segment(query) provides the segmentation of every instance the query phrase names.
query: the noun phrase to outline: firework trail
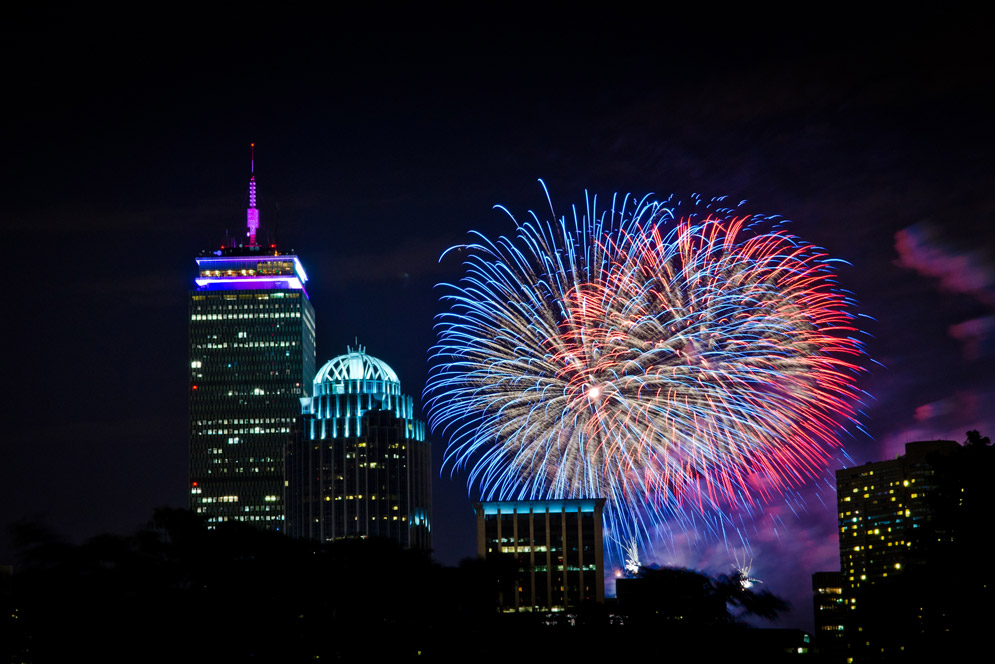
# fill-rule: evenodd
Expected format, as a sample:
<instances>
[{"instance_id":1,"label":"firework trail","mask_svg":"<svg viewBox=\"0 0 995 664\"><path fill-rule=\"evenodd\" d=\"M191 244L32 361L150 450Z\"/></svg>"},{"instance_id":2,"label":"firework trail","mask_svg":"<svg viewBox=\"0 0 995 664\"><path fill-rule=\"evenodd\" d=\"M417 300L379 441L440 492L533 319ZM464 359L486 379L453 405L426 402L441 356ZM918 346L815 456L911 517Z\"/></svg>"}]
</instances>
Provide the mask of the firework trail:
<instances>
[{"instance_id":1,"label":"firework trail","mask_svg":"<svg viewBox=\"0 0 995 664\"><path fill-rule=\"evenodd\" d=\"M836 285L832 260L821 250L788 233L776 218L742 214L718 200L694 199L686 211L676 201L614 196L609 210L598 212L596 199L588 198L585 212L544 222L532 211L526 224L515 221L516 235L492 240L475 233L475 242L452 248L464 254L465 274L457 285L446 284L426 392L431 426L450 440L444 462L453 471L467 469L469 487L477 486L483 499L607 497L605 520L614 541L646 540L655 527L672 520L715 523L714 514L742 507L751 509L823 472L843 430L857 419L856 373L863 355L849 295Z\"/></svg>"}]
</instances>

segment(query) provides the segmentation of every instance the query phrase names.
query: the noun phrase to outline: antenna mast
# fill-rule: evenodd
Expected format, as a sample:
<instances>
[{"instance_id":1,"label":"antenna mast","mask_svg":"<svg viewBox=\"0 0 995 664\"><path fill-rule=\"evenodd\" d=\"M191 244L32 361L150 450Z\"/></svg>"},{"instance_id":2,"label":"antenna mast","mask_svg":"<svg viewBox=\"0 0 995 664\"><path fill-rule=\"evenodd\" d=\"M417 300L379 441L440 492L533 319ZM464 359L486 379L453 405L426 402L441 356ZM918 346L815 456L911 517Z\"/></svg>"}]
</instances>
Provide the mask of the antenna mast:
<instances>
[{"instance_id":1,"label":"antenna mast","mask_svg":"<svg viewBox=\"0 0 995 664\"><path fill-rule=\"evenodd\" d=\"M249 205L247 211L247 224L248 230L247 235L249 239L249 246L257 246L256 234L260 224L259 219L259 212L256 206L256 185L254 177L254 143L250 143L250 170L249 193Z\"/></svg>"}]
</instances>

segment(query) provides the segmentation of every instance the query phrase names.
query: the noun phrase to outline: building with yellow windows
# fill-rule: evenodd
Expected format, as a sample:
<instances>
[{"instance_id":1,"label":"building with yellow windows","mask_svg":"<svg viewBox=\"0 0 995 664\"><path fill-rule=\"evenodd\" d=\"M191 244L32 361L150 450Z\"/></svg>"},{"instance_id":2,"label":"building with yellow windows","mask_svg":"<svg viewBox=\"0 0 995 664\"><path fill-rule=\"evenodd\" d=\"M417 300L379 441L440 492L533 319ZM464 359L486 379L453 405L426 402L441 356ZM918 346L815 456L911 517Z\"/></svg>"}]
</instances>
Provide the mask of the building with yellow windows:
<instances>
[{"instance_id":1,"label":"building with yellow windows","mask_svg":"<svg viewBox=\"0 0 995 664\"><path fill-rule=\"evenodd\" d=\"M604 602L603 513L605 498L522 501L493 501L476 503L478 555L485 560L503 560L514 578L501 585L497 602L504 611L558 611L590 601Z\"/></svg>"},{"instance_id":2,"label":"building with yellow windows","mask_svg":"<svg viewBox=\"0 0 995 664\"><path fill-rule=\"evenodd\" d=\"M315 314L305 287L308 278L298 257L257 241L259 215L256 206L256 187L254 176L250 179L246 239L227 242L217 250L205 251L197 258L196 288L189 293L189 508L204 517L210 529L223 522L242 522L267 530L282 531L284 522L284 456L299 409L300 398L310 396L315 370Z\"/></svg>"},{"instance_id":3,"label":"building with yellow windows","mask_svg":"<svg viewBox=\"0 0 995 664\"><path fill-rule=\"evenodd\" d=\"M947 532L938 516L935 498L935 461L961 447L955 441L937 440L907 443L905 454L893 459L840 470L836 472L843 599L846 609L842 625L852 652L873 657L898 656L906 646L924 633L928 611L919 580L934 572L927 568L930 547Z\"/></svg>"},{"instance_id":4,"label":"building with yellow windows","mask_svg":"<svg viewBox=\"0 0 995 664\"><path fill-rule=\"evenodd\" d=\"M286 457L287 534L323 542L352 537L381 537L393 539L408 548L431 549L431 455L423 421L415 417L413 398L402 393L399 377L389 365L359 347L329 361L317 371L308 396L300 399L302 413L297 426L297 433Z\"/></svg>"}]
</instances>

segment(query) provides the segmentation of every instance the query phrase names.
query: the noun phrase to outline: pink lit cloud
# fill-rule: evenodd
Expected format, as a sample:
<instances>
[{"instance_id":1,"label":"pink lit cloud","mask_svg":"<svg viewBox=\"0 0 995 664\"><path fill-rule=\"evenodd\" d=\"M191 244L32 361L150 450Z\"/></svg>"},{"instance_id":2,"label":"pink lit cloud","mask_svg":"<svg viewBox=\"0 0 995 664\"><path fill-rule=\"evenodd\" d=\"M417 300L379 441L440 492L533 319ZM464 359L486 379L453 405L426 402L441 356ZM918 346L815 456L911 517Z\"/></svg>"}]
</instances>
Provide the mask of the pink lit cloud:
<instances>
[{"instance_id":1,"label":"pink lit cloud","mask_svg":"<svg viewBox=\"0 0 995 664\"><path fill-rule=\"evenodd\" d=\"M940 399L920 405L914 409L914 424L899 428L878 440L879 458L884 459L894 458L904 453L906 443L915 441L945 439L963 442L967 431L976 430L983 432L995 431L995 414L990 411L988 405L995 402L995 392L983 389L979 390L963 389Z\"/></svg>"},{"instance_id":2,"label":"pink lit cloud","mask_svg":"<svg viewBox=\"0 0 995 664\"><path fill-rule=\"evenodd\" d=\"M995 314L967 320L951 326L948 330L949 335L962 343L964 358L969 361L977 360L991 352L991 342L995 335Z\"/></svg>"},{"instance_id":3,"label":"pink lit cloud","mask_svg":"<svg viewBox=\"0 0 995 664\"><path fill-rule=\"evenodd\" d=\"M995 306L995 272L989 259L980 251L954 248L945 243L936 227L928 222L920 222L897 232L895 236L895 248L898 254L897 265L915 271L924 276L940 280L940 289L950 292L968 294L987 304Z\"/></svg>"},{"instance_id":4,"label":"pink lit cloud","mask_svg":"<svg viewBox=\"0 0 995 664\"><path fill-rule=\"evenodd\" d=\"M898 255L895 264L913 270L925 277L939 280L939 288L943 291L968 295L988 306L995 307L995 269L992 261L985 251L970 249L958 249L944 241L939 230L930 222L921 222L896 232L894 245ZM949 335L961 343L965 360L974 362L987 354L995 336L995 315L986 315L951 325L948 329ZM917 412L917 419L928 415L928 411L921 414Z\"/></svg>"}]
</instances>

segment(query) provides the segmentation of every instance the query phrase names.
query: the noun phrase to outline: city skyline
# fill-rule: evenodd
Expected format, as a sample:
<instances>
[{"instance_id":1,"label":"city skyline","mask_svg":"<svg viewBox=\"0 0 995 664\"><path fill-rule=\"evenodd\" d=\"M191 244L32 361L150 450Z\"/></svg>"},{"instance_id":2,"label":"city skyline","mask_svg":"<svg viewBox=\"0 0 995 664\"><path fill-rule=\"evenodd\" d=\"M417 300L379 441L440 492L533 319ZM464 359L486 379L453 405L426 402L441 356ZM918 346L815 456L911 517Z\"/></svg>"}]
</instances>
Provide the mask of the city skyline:
<instances>
[{"instance_id":1,"label":"city skyline","mask_svg":"<svg viewBox=\"0 0 995 664\"><path fill-rule=\"evenodd\" d=\"M13 62L12 121L5 126L5 232L15 247L13 273L33 276L33 287L12 294L14 344L4 401L14 416L0 466L2 522L35 518L74 538L135 528L157 505L186 505L186 292L195 274L189 257L244 227L245 145L256 141L263 224L283 246L305 255L315 309L320 359L358 339L397 371L420 411L440 282L458 279L461 259L441 254L476 230L495 236L515 230L492 206L544 210L543 177L556 201L575 202L590 194L730 195L751 211L784 215L796 233L847 262L839 276L867 317L868 373L858 384L867 393L862 420L868 434L852 429L838 467L895 457L909 440L962 439L967 429L991 436L993 302L991 135L978 93L990 83L978 27L965 15L831 16L819 28L788 28L676 13L611 33L581 17L537 16L529 23L507 15L452 31L431 16L355 17L332 35L284 15L264 26L238 23L230 33L210 22L196 29L167 21L140 34L120 34L72 10L21 17L6 28ZM810 623L808 591L812 574L838 559L832 476L743 521L752 546L754 574L796 605L784 624ZM473 514L463 477L438 466L446 440L434 440L435 552L447 564L473 554ZM708 545L684 555L654 559L725 571L731 557L725 547ZM75 380L69 397L56 392L67 376ZM174 50L175 34L184 34L186 48Z\"/></svg>"}]
</instances>

